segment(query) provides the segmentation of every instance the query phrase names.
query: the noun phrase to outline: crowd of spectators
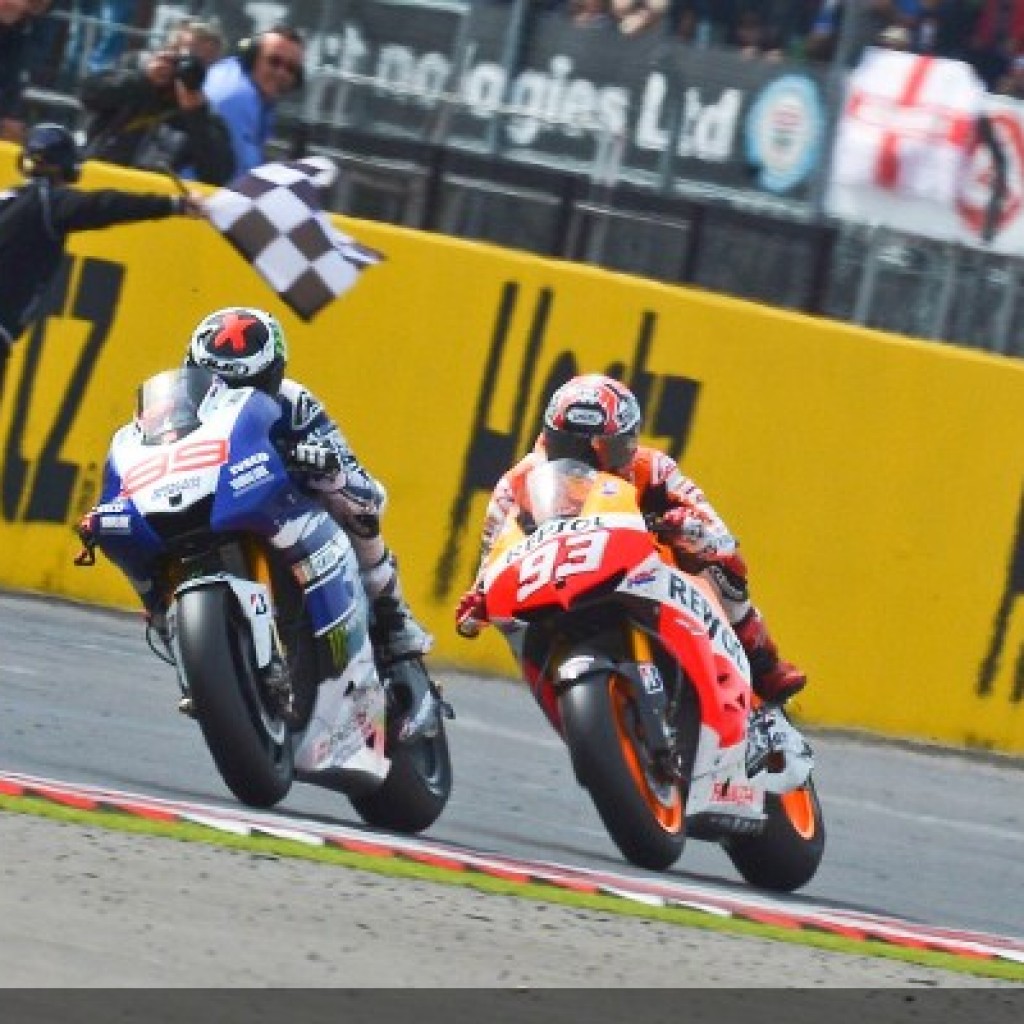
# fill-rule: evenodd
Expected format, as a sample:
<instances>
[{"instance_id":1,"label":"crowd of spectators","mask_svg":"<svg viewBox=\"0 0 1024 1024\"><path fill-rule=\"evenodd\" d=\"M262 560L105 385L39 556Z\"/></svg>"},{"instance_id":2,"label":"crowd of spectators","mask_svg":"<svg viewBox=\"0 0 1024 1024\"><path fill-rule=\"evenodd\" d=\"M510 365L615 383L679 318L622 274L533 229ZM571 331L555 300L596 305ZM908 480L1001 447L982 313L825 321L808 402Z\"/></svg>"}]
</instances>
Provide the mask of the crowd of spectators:
<instances>
[{"instance_id":1,"label":"crowd of spectators","mask_svg":"<svg viewBox=\"0 0 1024 1024\"><path fill-rule=\"evenodd\" d=\"M1024 0L556 0L547 9L562 9L576 25L627 34L656 31L701 47L716 46L730 48L752 58L789 59L855 64L866 46L883 44L922 54L961 60L972 65L990 90L1020 96L1024 86Z\"/></svg>"},{"instance_id":2,"label":"crowd of spectators","mask_svg":"<svg viewBox=\"0 0 1024 1024\"><path fill-rule=\"evenodd\" d=\"M21 97L26 84L72 91L90 116L89 140L94 152L136 166L149 166L154 159L214 184L225 180L231 147L235 171L252 165L265 141L276 101L302 81L302 37L280 39L256 52L257 61L238 67L226 54L229 44L215 28L170 39L169 43L140 51L138 42L147 32L139 22L154 6L137 0L0 0L0 138L17 141L24 135ZM852 67L869 44L966 61L975 68L989 90L1024 99L1024 0L527 0L532 13L566 18L581 31L624 34L655 33L700 47L726 47L753 59L829 62ZM204 87L190 87L175 72L174 55L191 54L212 74ZM146 131L155 124L163 138L154 140ZM509 4L518 0L465 0ZM128 47L126 29L136 32Z\"/></svg>"},{"instance_id":3,"label":"crowd of spectators","mask_svg":"<svg viewBox=\"0 0 1024 1024\"><path fill-rule=\"evenodd\" d=\"M28 86L68 93L83 135L85 156L140 169L171 171L181 178L220 186L264 161L274 131L277 103L304 82L305 43L301 34L283 23L230 45L216 19L178 17L159 38L128 20L138 5L137 0L57 0L64 16L48 17L55 0L0 0L0 139L23 143L27 129Z\"/></svg>"}]
</instances>

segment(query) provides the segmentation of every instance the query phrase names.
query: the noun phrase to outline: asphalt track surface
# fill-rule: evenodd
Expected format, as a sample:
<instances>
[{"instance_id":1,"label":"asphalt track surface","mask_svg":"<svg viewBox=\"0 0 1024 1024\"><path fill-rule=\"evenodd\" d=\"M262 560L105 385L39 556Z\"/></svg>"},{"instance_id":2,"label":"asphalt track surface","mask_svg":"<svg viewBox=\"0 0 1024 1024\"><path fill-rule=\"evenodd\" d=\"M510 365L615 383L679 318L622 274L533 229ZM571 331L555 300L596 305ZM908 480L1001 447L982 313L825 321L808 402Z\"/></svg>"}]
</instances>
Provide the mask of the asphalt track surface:
<instances>
[{"instance_id":1,"label":"asphalt track surface","mask_svg":"<svg viewBox=\"0 0 1024 1024\"><path fill-rule=\"evenodd\" d=\"M0 985L479 985L930 986L978 984L978 979L870 958L844 956L535 904L423 883L376 879L358 873L0 814L0 950L18 948L18 957L0 957ZM1019 937L1024 933L1024 806L1020 760L973 757L812 733L830 842L817 878L790 899L793 906L849 907L943 927ZM233 808L237 806L219 779L195 725L177 714L173 674L147 652L137 618L53 601L0 593L0 770ZM643 875L624 864L569 770L566 754L521 686L437 670L459 717L449 728L457 785L446 813L424 838L483 852ZM671 874L725 893L748 892L721 849L692 841ZM344 797L299 784L278 810L296 817L359 825ZM350 921L341 946L325 950L316 937L329 922ZM211 954L232 935L235 953L228 965ZM278 969L267 977L267 945ZM343 951L347 970L339 974L335 954ZM104 952L120 948L120 966Z\"/></svg>"}]
</instances>

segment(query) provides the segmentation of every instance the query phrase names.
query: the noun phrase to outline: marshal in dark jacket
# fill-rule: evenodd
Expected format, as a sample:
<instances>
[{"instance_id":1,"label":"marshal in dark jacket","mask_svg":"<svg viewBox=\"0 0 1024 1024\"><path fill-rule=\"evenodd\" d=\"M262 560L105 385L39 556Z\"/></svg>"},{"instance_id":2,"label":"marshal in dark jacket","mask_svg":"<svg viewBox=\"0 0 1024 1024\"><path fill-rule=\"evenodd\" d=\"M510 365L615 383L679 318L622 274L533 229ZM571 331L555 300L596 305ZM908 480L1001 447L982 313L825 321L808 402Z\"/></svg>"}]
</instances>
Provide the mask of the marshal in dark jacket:
<instances>
[{"instance_id":1,"label":"marshal in dark jacket","mask_svg":"<svg viewBox=\"0 0 1024 1024\"><path fill-rule=\"evenodd\" d=\"M85 191L44 178L32 178L24 185L0 194L0 352L7 348L38 313L46 292L58 271L69 233L107 227L112 225L167 217L184 211L184 198L155 194L139 194L114 190Z\"/></svg>"}]
</instances>

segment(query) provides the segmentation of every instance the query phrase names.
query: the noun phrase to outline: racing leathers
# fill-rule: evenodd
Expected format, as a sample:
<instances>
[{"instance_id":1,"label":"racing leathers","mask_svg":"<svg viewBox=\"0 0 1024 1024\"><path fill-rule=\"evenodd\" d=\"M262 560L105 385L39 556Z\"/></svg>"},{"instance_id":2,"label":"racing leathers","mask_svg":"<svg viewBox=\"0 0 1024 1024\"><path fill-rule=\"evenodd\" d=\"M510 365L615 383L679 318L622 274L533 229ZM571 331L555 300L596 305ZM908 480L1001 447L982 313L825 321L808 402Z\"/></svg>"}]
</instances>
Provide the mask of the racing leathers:
<instances>
[{"instance_id":1,"label":"racing leathers","mask_svg":"<svg viewBox=\"0 0 1024 1024\"><path fill-rule=\"evenodd\" d=\"M805 686L806 676L792 664L781 659L762 617L750 598L747 566L730 531L695 481L684 475L674 459L657 449L639 446L628 470L619 474L636 487L642 512L661 521L660 536L670 544L682 569L703 575L716 590L728 619L750 660L754 692L763 700L782 703ZM482 529L481 571L510 511L516 507L530 511L526 483L528 472L546 458L541 438L533 451L500 478L489 500ZM483 605L477 586L462 597L456 619L471 618Z\"/></svg>"},{"instance_id":2,"label":"racing leathers","mask_svg":"<svg viewBox=\"0 0 1024 1024\"><path fill-rule=\"evenodd\" d=\"M282 415L272 431L271 438L277 448L305 471L296 475L300 485L315 494L336 522L345 530L355 552L364 588L372 607L371 637L379 660L385 665L426 654L432 645L432 638L414 619L403 596L395 557L385 544L380 531L380 518L386 504L386 490L360 463L343 434L316 397L297 382L285 378L277 396L282 408ZM318 472L316 453L325 451L333 454L340 468Z\"/></svg>"}]
</instances>

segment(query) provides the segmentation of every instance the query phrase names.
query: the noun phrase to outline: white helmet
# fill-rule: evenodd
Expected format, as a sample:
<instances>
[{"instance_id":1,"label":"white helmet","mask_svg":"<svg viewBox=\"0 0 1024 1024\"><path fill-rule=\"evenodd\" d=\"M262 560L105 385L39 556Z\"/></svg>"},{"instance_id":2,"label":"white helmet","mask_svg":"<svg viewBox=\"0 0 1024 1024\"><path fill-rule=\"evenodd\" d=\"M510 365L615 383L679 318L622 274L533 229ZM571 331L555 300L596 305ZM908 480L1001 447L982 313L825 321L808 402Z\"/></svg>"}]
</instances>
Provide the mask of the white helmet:
<instances>
[{"instance_id":1,"label":"white helmet","mask_svg":"<svg viewBox=\"0 0 1024 1024\"><path fill-rule=\"evenodd\" d=\"M280 388L287 359L287 349L282 327L274 316L262 310L250 307L230 307L208 314L194 330L191 337L186 364L204 367L223 379L230 386L251 386L275 396Z\"/></svg>"}]
</instances>

